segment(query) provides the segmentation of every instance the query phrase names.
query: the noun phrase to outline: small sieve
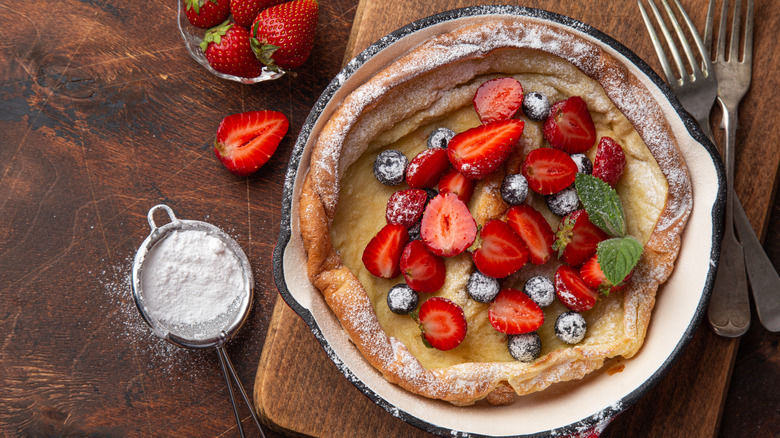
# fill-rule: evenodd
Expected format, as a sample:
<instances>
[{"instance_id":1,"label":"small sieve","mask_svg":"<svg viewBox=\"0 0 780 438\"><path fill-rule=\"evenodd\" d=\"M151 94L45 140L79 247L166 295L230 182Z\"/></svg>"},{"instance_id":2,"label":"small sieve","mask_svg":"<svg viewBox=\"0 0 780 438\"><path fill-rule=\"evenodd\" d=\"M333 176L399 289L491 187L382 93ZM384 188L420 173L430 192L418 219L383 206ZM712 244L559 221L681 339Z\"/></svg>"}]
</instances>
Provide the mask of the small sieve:
<instances>
[{"instance_id":1,"label":"small sieve","mask_svg":"<svg viewBox=\"0 0 780 438\"><path fill-rule=\"evenodd\" d=\"M245 254L236 241L216 226L200 221L178 219L171 208L163 204L152 207L146 216L152 231L138 249L133 263L132 274L133 295L135 303L143 319L151 328L155 335L177 346L198 349L216 347L220 361L220 365L228 388L240 435L245 436L238 411L230 378L235 382L260 432L260 436L265 437L256 414L229 358L225 349L226 342L232 338L246 320L252 305L254 281L250 264ZM237 291L236 298L228 308L218 316L204 323L192 324L171 323L154 316L156 309L150 309L144 294L142 276L144 265L149 259L148 254L155 246L173 233L173 232L191 230L201 231L222 241L239 262L243 278L243 287L241 291ZM155 222L154 215L159 210L165 211L170 219L169 223L158 227Z\"/></svg>"}]
</instances>

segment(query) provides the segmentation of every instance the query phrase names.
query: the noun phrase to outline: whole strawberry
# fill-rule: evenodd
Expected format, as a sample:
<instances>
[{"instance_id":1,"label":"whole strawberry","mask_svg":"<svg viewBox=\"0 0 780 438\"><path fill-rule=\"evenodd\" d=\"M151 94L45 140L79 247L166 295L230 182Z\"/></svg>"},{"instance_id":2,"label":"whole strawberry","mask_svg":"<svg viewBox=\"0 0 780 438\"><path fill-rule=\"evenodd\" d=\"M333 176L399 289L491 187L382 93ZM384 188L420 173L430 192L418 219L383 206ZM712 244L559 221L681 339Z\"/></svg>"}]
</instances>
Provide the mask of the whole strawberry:
<instances>
[{"instance_id":1,"label":"whole strawberry","mask_svg":"<svg viewBox=\"0 0 780 438\"><path fill-rule=\"evenodd\" d=\"M251 46L258 59L271 70L276 71L280 68L285 69L294 69L303 64L308 57L313 47L314 41L314 35L318 19L318 4L316 0L295 0L266 9L259 14L251 26Z\"/></svg>"},{"instance_id":2,"label":"whole strawberry","mask_svg":"<svg viewBox=\"0 0 780 438\"><path fill-rule=\"evenodd\" d=\"M251 78L261 75L263 66L255 57L250 46L249 33L246 29L231 22L227 21L220 25L212 28L207 31L200 46L203 51L209 63L216 71L240 77Z\"/></svg>"},{"instance_id":3,"label":"whole strawberry","mask_svg":"<svg viewBox=\"0 0 780 438\"><path fill-rule=\"evenodd\" d=\"M230 0L185 0L185 14L192 25L201 28L210 28L226 20L230 12Z\"/></svg>"},{"instance_id":4,"label":"whole strawberry","mask_svg":"<svg viewBox=\"0 0 780 438\"><path fill-rule=\"evenodd\" d=\"M286 2L287 0L229 0L230 12L235 23L247 28L249 28L253 21L261 11L270 7Z\"/></svg>"}]
</instances>

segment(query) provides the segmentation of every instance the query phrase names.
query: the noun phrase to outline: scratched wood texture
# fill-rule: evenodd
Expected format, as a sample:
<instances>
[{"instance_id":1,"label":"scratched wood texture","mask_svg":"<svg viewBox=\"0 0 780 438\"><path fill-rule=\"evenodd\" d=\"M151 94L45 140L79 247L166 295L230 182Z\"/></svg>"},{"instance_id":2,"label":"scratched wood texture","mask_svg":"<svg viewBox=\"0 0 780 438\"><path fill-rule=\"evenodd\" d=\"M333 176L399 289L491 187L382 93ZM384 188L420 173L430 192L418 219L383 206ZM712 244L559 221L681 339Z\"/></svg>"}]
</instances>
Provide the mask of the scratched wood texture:
<instances>
[{"instance_id":1,"label":"scratched wood texture","mask_svg":"<svg viewBox=\"0 0 780 438\"><path fill-rule=\"evenodd\" d=\"M392 417L365 397L355 397L359 392L343 378L321 350L306 326L281 300L275 308L255 385L255 396L260 413L278 430L310 436L427 436L429 435ZM602 436L709 437L717 435L738 346L738 341L719 338L704 324L666 378L633 407L616 419ZM780 83L774 70L780 65L780 59L772 48L772 30L780 27L778 4L760 3L757 8L756 53L762 53L755 64L754 87L744 104L738 141L740 148L736 186L757 229L764 230L774 197L780 150L775 144L780 135L774 127L753 116L768 111L773 115L778 107L777 103L762 99L760 89L770 90ZM635 4L589 2L527 1L522 5L542 8L574 17L598 28L622 42L661 71ZM452 8L492 2L399 0L392 2L360 0L347 48L345 62L385 34L411 21ZM726 436L769 436L776 432L780 419L776 413L743 431L731 426ZM706 1L689 1L687 5L693 19L702 29L706 12ZM776 342L767 352L777 367L778 351ZM774 393L753 385L762 396L776 400ZM309 412L325 412L325 415L308 415ZM765 136L771 136L776 142L767 142ZM779 381L776 375L769 383Z\"/></svg>"},{"instance_id":2,"label":"scratched wood texture","mask_svg":"<svg viewBox=\"0 0 780 438\"><path fill-rule=\"evenodd\" d=\"M295 76L251 87L213 78L188 57L176 32L176 2L101 0L7 0L0 3L0 347L0 436L124 437L237 436L233 415L215 352L176 349L151 336L136 313L130 297L129 271L134 253L147 234L146 211L156 203L168 203L181 218L207 220L231 233L247 253L255 274L257 296L249 321L227 349L246 388L250 389L268 333L279 333L271 320L277 295L271 273L271 252L278 236L283 176L294 140L313 103L341 66L358 6L358 0L322 1L314 53ZM377 422L367 436L381 436L395 420L372 404L340 376L305 329L287 346L298 357L280 356L290 373L276 372L290 393L277 393L276 403L306 406L298 415L329 424L330 435L359 435L345 426L365 417ZM780 428L777 395L766 390L778 387L778 337L753 328L740 349L724 415L725 436L767 436ZM291 119L290 131L269 163L255 176L238 179L225 172L210 151L217 125L226 114L253 109L279 109ZM777 163L777 133L765 117L778 111L776 100L763 101L767 93L752 93L743 107L741 143L751 156L740 161L738 188L757 203L746 206L758 230L767 222L765 205L760 203L773 190L775 175L754 162ZM622 39L645 30L621 25L635 14L630 4L623 10L564 5L549 1L527 3L576 16ZM711 407L708 395L668 385L647 398L616 421L615 430L638 431L658 403L691 396ZM776 4L763 1L757 41L765 56L759 82L777 86L777 55L767 48L778 28ZM429 13L423 6L407 5L404 12L389 4L388 23L373 29L356 28L350 51L359 49L390 29ZM715 354L710 333L701 329L690 350L711 364ZM774 261L780 261L780 207L776 204L768 239ZM731 368L695 368L680 361L669 375L683 374L675 383L694 378L693 370L721 375ZM316 382L296 381L296 362L317 363ZM652 61L650 49L637 38L632 49ZM253 433L246 408L240 408L245 429ZM724 342L726 355L736 352L736 343ZM271 431L270 437L286 436L288 432ZM321 395L324 384L333 385L326 396ZM633 426L617 429L621 422L635 422ZM695 10L698 23L703 22L703 12Z\"/></svg>"}]
</instances>

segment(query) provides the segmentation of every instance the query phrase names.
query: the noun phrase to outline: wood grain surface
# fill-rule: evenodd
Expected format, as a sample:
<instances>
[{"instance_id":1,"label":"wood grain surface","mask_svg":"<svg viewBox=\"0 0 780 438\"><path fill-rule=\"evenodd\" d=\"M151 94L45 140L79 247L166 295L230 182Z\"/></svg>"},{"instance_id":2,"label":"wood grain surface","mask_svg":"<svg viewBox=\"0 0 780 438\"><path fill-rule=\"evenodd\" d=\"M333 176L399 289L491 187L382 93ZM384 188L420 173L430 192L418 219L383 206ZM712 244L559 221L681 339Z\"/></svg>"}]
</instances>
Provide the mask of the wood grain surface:
<instances>
[{"instance_id":1,"label":"wood grain surface","mask_svg":"<svg viewBox=\"0 0 780 438\"><path fill-rule=\"evenodd\" d=\"M0 436L45 437L209 437L238 436L216 352L178 349L154 337L139 318L131 300L130 269L135 251L149 232L145 213L155 204L168 203L180 218L208 221L226 230L242 247L251 261L258 294L248 321L227 349L246 388L251 389L260 361L264 383L277 385L263 395L262 410L279 423L269 437L306 433L327 436L418 436L422 433L377 408L338 373L304 325L288 309L275 307L278 294L272 279L271 254L278 236L283 177L298 132L316 99L349 57L389 31L430 13L468 4L446 1L361 3L356 0L321 0L314 52L296 75L250 87L212 77L189 57L177 32L175 1L65 0L6 0L0 3L0 346ZM739 349L728 396L724 396L738 342L719 339L704 326L660 385L613 423L605 436L695 436L716 431L718 414L725 402L721 437L770 437L780 428L777 389L780 384L778 337L754 325ZM776 1L758 1L754 87L741 107L737 187L756 230L765 230L776 181L780 134L772 121L778 112L777 100L768 98L778 86L778 54L773 48L780 12ZM226 172L213 156L212 147L218 122L228 114L255 109L279 110L290 118L290 130L274 156L257 175L239 179ZM564 2L550 0L523 2L572 16L614 36L658 68L633 3L604 7L600 1ZM776 201L766 244L774 261L780 263L780 205ZM704 22L703 0L682 0L699 26ZM246 431L255 433L246 407L240 407ZM353 19L380 15L384 20L368 22Z\"/></svg>"}]
</instances>

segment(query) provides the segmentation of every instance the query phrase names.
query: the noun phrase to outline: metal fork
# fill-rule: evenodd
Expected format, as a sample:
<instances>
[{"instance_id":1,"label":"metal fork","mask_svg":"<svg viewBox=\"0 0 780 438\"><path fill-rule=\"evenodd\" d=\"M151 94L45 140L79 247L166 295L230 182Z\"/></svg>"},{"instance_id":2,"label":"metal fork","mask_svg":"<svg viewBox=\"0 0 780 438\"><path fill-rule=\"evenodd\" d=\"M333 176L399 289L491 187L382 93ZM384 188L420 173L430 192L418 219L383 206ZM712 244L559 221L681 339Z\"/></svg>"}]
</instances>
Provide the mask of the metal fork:
<instances>
[{"instance_id":1,"label":"metal fork","mask_svg":"<svg viewBox=\"0 0 780 438\"><path fill-rule=\"evenodd\" d=\"M709 53L698 34L692 22L678 0L674 0L675 6L684 20L697 48L700 60L697 59L686 37L667 0L661 0L668 19L676 31L676 35L688 59L688 66L683 62L672 36L653 0L647 1L664 36L681 77L677 78L668 61L660 40L641 0L637 0L641 12L668 83L677 96L684 108L696 119L707 136L712 140L712 135L709 124L709 116L720 86ZM750 308L743 250L741 245L736 239L731 214L733 199L733 165L729 173L727 165L727 189L730 194L727 198L727 213L725 232L721 245L720 263L709 307L709 318L714 330L722 336L735 337L744 334L750 326Z\"/></svg>"},{"instance_id":2,"label":"metal fork","mask_svg":"<svg viewBox=\"0 0 780 438\"><path fill-rule=\"evenodd\" d=\"M722 126L725 130L724 156L728 173L733 176L735 145L735 135L738 120L737 111L739 103L749 89L752 75L753 12L753 0L748 0L744 29L743 58L739 61L739 51L741 12L741 0L736 0L732 17L731 36L727 54L726 49L726 34L729 0L723 0L721 10L716 58L711 61L720 80L718 90L718 101L723 110L723 119ZM741 205L730 185L728 194L732 196L734 217L740 240L745 250L747 272L753 293L759 319L768 330L775 332L780 331L780 278L771 263L766 258L760 243L752 229ZM709 51L712 42L715 9L714 0L710 0L705 27L705 42ZM727 203L727 222L730 207ZM710 308L710 318L712 321L712 308Z\"/></svg>"},{"instance_id":3,"label":"metal fork","mask_svg":"<svg viewBox=\"0 0 780 438\"><path fill-rule=\"evenodd\" d=\"M732 257L724 257L724 252L742 253L743 249L734 232L733 212L735 199L733 187L735 160L735 136L737 125L738 105L750 86L752 70L753 1L749 0L742 61L739 60L740 43L741 0L736 0L733 15L728 53L726 48L727 22L729 0L723 0L716 53L712 64L719 80L718 85L717 100L723 111L723 124L725 128L725 142L723 152L727 183L727 196L724 235L721 246L721 260L716 279L716 283L708 311L709 321L717 333L728 337L741 336L750 326L750 304L748 295L727 289L732 281L739 281L740 288L746 276L743 253L738 264ZM714 0L710 0L705 29L705 40L711 43L714 18ZM725 287L719 290L719 283Z\"/></svg>"}]
</instances>

